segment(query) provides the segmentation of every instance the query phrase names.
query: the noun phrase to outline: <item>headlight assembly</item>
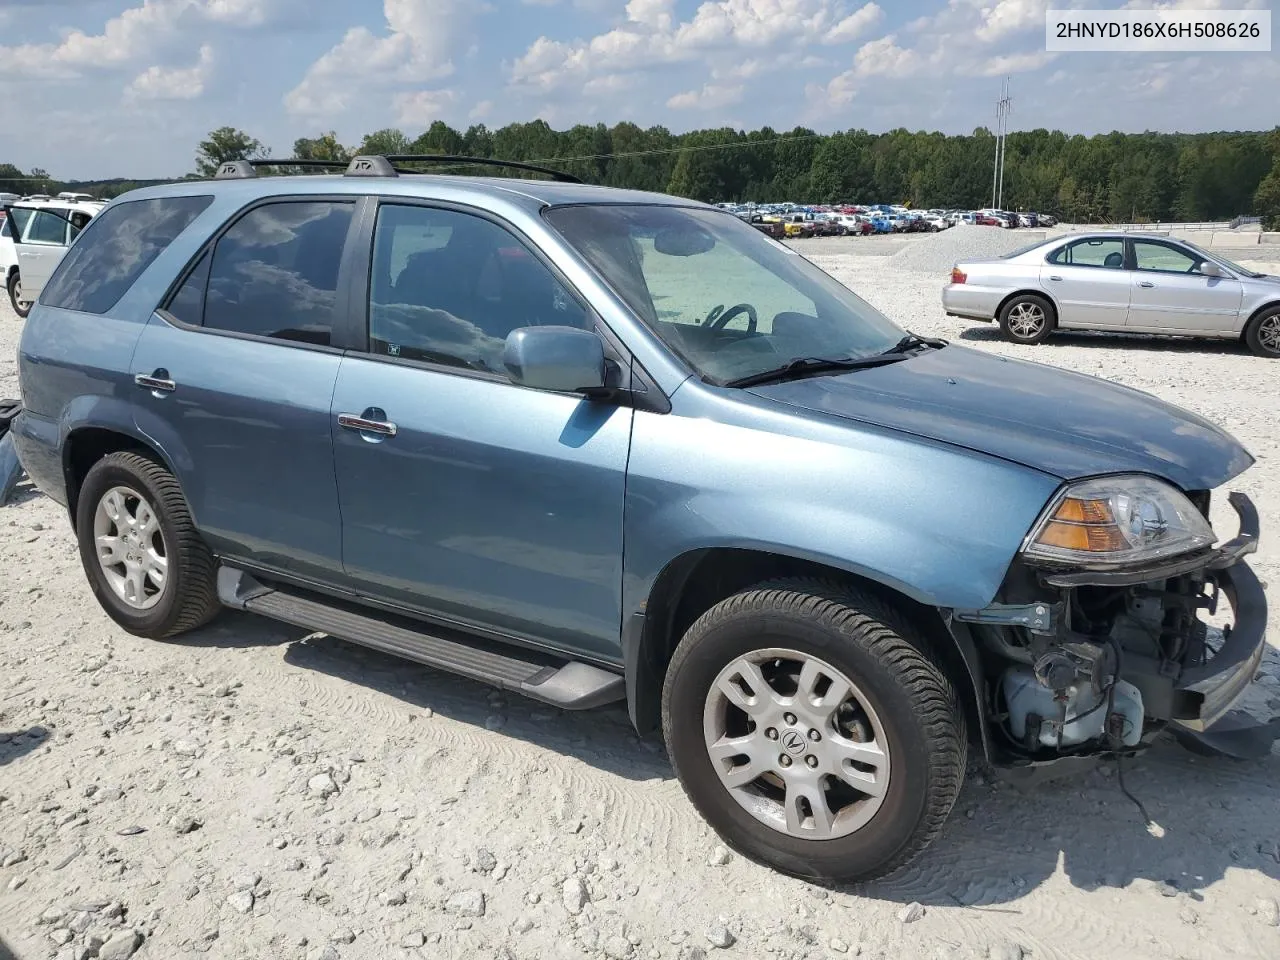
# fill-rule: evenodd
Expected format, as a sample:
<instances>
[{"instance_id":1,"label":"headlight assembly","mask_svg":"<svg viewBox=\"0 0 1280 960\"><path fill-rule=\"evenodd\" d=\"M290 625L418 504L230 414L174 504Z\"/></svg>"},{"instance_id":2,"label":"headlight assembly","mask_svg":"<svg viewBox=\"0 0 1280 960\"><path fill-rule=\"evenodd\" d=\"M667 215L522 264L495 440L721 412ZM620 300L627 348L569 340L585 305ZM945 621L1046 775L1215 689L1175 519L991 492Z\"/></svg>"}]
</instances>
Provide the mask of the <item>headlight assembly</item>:
<instances>
[{"instance_id":1,"label":"headlight assembly","mask_svg":"<svg viewBox=\"0 0 1280 960\"><path fill-rule=\"evenodd\" d=\"M1023 555L1030 560L1097 567L1108 567L1147 562L1211 546L1216 537L1209 523L1185 495L1169 484L1144 475L1119 475L1088 480L1069 485L1054 498L1023 544Z\"/></svg>"}]
</instances>

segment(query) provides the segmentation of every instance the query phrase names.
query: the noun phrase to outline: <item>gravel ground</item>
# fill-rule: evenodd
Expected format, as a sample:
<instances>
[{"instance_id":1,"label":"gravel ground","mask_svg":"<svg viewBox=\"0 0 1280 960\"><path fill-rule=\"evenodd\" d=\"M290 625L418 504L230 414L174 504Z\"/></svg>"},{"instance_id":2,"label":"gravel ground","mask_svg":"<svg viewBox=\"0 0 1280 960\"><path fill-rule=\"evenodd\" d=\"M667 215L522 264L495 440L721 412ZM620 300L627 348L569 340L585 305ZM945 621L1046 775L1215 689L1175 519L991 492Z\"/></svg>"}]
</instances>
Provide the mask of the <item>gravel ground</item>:
<instances>
[{"instance_id":1,"label":"gravel ground","mask_svg":"<svg viewBox=\"0 0 1280 960\"><path fill-rule=\"evenodd\" d=\"M960 224L936 235L929 235L929 242L910 244L891 256L888 265L895 270L928 273L938 275L948 273L957 261L996 257L1044 240L1047 235L1046 231L1012 229Z\"/></svg>"},{"instance_id":2,"label":"gravel ground","mask_svg":"<svg viewBox=\"0 0 1280 960\"><path fill-rule=\"evenodd\" d=\"M727 853L685 801L658 742L636 740L620 708L567 714L347 644L238 614L173 643L151 643L123 634L101 613L87 590L63 510L28 487L3 509L0 541L0 795L0 946L23 960L188 956L321 960L364 958L809 958L1175 958L1280 956L1280 760L1241 764L1202 759L1165 744L1125 768L1125 780L1161 827L1150 832L1117 787L1113 769L1023 792L993 782L975 765L944 836L918 864L886 883L828 890L781 877ZM1280 526L1280 457L1277 450L1278 368L1231 346L1079 335L1028 348L1001 342L992 327L945 318L938 302L944 276L886 269L884 254L924 239L817 241L801 249L906 326L974 347L1078 369L1145 389L1222 422L1252 448L1260 462L1236 483L1259 503L1265 530ZM22 325L0 307L0 395L16 395L13 354ZM1250 703L1259 710L1280 709L1280 668L1270 655ZM1255 565L1263 579L1280 583L1280 550L1266 537ZM1269 640L1280 640L1275 612Z\"/></svg>"}]
</instances>

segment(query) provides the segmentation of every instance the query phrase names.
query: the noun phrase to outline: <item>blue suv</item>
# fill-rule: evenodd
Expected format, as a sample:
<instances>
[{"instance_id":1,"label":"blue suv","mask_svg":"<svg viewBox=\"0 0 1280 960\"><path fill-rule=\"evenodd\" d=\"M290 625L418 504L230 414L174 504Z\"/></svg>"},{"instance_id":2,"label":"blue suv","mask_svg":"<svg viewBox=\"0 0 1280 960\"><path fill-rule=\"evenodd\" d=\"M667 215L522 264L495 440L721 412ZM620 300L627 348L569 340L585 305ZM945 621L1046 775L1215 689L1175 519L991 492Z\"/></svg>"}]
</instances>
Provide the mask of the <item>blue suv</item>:
<instances>
[{"instance_id":1,"label":"blue suv","mask_svg":"<svg viewBox=\"0 0 1280 960\"><path fill-rule=\"evenodd\" d=\"M696 807L732 848L790 874L821 880L874 878L910 862L939 833L960 789L969 750L1012 777L1036 777L1140 752L1165 730L1203 749L1223 723L1242 731L1234 711L1264 652L1265 595L1242 558L1257 547L1257 512L1233 492L1241 530L1221 541L1208 522L1210 498L1254 461L1232 437L1198 417L1123 386L906 333L801 256L727 212L681 199L546 179L411 174L414 158L360 157L338 174L258 176L265 163L230 162L215 178L141 189L112 201L74 243L32 310L19 347L22 408L11 431L24 469L42 490L67 505L89 582L107 614L129 633L162 640L199 627L230 606L347 639L574 710L624 700L638 731L662 730L675 771ZM1209 632L1200 612L1230 604L1234 629ZM1231 742L1269 751L1266 726Z\"/></svg>"}]
</instances>

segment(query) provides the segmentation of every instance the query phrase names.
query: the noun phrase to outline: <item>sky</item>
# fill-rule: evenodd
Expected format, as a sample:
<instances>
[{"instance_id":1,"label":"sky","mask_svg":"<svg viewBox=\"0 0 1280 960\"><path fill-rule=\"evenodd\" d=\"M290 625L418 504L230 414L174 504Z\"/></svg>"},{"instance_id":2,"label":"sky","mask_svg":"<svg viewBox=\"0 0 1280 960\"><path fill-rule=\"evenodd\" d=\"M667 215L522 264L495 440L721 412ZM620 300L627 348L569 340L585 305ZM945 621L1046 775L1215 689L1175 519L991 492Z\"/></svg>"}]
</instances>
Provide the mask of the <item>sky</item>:
<instances>
[{"instance_id":1,"label":"sky","mask_svg":"<svg viewBox=\"0 0 1280 960\"><path fill-rule=\"evenodd\" d=\"M391 125L414 137L436 119L458 128L542 119L555 127L626 120L681 131L711 126L887 130L900 127L958 133L992 125L1002 76L1012 76L1011 129L1052 128L1074 133L1266 129L1279 124L1280 54L1046 53L1044 14L1047 0L211 0L0 0L0 160L67 179L178 176L193 169L196 145L209 131L224 124L244 129L284 157L296 138L334 129L343 143L357 144L364 133ZM1054 0L1053 7L1272 8L1274 0Z\"/></svg>"}]
</instances>

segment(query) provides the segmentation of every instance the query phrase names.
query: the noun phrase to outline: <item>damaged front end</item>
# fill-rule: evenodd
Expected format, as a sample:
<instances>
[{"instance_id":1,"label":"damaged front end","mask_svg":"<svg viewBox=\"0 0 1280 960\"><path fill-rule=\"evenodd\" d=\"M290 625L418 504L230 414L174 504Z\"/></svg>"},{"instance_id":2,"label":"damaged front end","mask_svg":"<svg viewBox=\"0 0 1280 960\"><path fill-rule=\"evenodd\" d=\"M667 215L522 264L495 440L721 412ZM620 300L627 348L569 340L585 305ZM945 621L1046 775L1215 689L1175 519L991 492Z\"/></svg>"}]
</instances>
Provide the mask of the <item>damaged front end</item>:
<instances>
[{"instance_id":1,"label":"damaged front end","mask_svg":"<svg viewBox=\"0 0 1280 960\"><path fill-rule=\"evenodd\" d=\"M1253 680L1264 653L1267 609L1264 589L1243 558L1256 550L1259 533L1258 513L1246 495L1232 492L1228 500L1239 516L1240 534L1218 547L1208 520L1210 495L1206 490L1187 495L1149 477L1118 477L1085 482L1064 489L1028 536L994 604L980 610L953 610L948 620L983 698L984 742L989 758L1014 779L1037 779L1091 766L1103 755L1136 753L1167 729L1192 749L1244 758L1266 756L1280 730L1280 720L1260 723L1233 708ZM1229 614L1229 624L1210 626Z\"/></svg>"}]
</instances>

